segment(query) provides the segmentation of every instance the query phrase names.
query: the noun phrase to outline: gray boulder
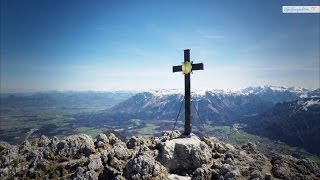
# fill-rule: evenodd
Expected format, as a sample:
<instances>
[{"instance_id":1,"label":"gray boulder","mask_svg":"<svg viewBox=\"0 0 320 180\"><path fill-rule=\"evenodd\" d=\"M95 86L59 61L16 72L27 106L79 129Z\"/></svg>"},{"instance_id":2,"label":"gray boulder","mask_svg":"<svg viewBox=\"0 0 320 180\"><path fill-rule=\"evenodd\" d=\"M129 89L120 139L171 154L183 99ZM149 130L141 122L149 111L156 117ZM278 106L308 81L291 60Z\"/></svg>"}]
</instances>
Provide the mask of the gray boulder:
<instances>
[{"instance_id":1,"label":"gray boulder","mask_svg":"<svg viewBox=\"0 0 320 180\"><path fill-rule=\"evenodd\" d=\"M123 142L115 135L116 134L110 133L108 137L109 140L109 144L113 145L119 142Z\"/></svg>"},{"instance_id":2,"label":"gray boulder","mask_svg":"<svg viewBox=\"0 0 320 180\"><path fill-rule=\"evenodd\" d=\"M223 144L218 142L214 144L214 148L216 152L221 153L225 153L226 152L226 148L222 145Z\"/></svg>"},{"instance_id":3,"label":"gray boulder","mask_svg":"<svg viewBox=\"0 0 320 180\"><path fill-rule=\"evenodd\" d=\"M75 174L74 173L73 180L98 180L98 175L99 177L98 173L93 170L92 170L85 172L85 171L82 167L78 167Z\"/></svg>"},{"instance_id":4,"label":"gray boulder","mask_svg":"<svg viewBox=\"0 0 320 180\"><path fill-rule=\"evenodd\" d=\"M166 179L168 175L168 173L165 167L163 166L151 156L146 154L142 155L139 155L132 159L128 161L128 162L125 167L125 175L127 179L136 179L134 180L146 179L155 180Z\"/></svg>"},{"instance_id":5,"label":"gray boulder","mask_svg":"<svg viewBox=\"0 0 320 180\"><path fill-rule=\"evenodd\" d=\"M301 177L303 177L309 179L319 179L320 177L320 170L318 165L317 164L306 159L299 160L291 156L285 155L277 155L273 157L271 161L272 165L272 173L275 177L283 179L301 179Z\"/></svg>"},{"instance_id":6,"label":"gray boulder","mask_svg":"<svg viewBox=\"0 0 320 180\"><path fill-rule=\"evenodd\" d=\"M31 151L31 145L29 141L27 140L23 142L19 148L19 153L23 154L27 153Z\"/></svg>"},{"instance_id":7,"label":"gray boulder","mask_svg":"<svg viewBox=\"0 0 320 180\"><path fill-rule=\"evenodd\" d=\"M86 156L88 156L91 154L95 151L95 148L93 140L91 137L85 134L82 134L78 135L74 135L66 137L65 140L60 141L57 145L57 148L58 154L66 156L74 156L80 153L82 153Z\"/></svg>"},{"instance_id":8,"label":"gray boulder","mask_svg":"<svg viewBox=\"0 0 320 180\"><path fill-rule=\"evenodd\" d=\"M133 149L142 145L150 146L155 145L155 141L154 138L145 137L139 136L134 136L130 138L127 142L127 144L126 144L128 149Z\"/></svg>"},{"instance_id":9,"label":"gray boulder","mask_svg":"<svg viewBox=\"0 0 320 180\"><path fill-rule=\"evenodd\" d=\"M87 167L90 170L97 170L103 168L102 162L100 156L100 154L92 154L94 155L90 155L89 159L89 163Z\"/></svg>"},{"instance_id":10,"label":"gray boulder","mask_svg":"<svg viewBox=\"0 0 320 180\"><path fill-rule=\"evenodd\" d=\"M202 166L204 167L200 167L195 170L192 175L192 179L191 177L192 180L196 180L211 179L212 173L210 168L206 166Z\"/></svg>"},{"instance_id":11,"label":"gray boulder","mask_svg":"<svg viewBox=\"0 0 320 180\"><path fill-rule=\"evenodd\" d=\"M161 133L162 137L163 138L167 140L168 139L172 139L180 137L181 135L180 131L176 130L172 131L164 131Z\"/></svg>"},{"instance_id":12,"label":"gray boulder","mask_svg":"<svg viewBox=\"0 0 320 180\"><path fill-rule=\"evenodd\" d=\"M50 142L50 140L47 136L41 135L42 136L38 139L36 141L38 147L47 147Z\"/></svg>"},{"instance_id":13,"label":"gray boulder","mask_svg":"<svg viewBox=\"0 0 320 180\"><path fill-rule=\"evenodd\" d=\"M157 159L167 168L170 173L178 172L182 172L193 171L195 170L203 164L208 164L211 160L211 151L206 143L203 142L196 136L193 135L188 138L181 138L170 140L164 142L159 145L160 147L159 154Z\"/></svg>"},{"instance_id":14,"label":"gray boulder","mask_svg":"<svg viewBox=\"0 0 320 180\"><path fill-rule=\"evenodd\" d=\"M101 152L100 156L102 163L107 164L108 160L109 151L105 150Z\"/></svg>"},{"instance_id":15,"label":"gray boulder","mask_svg":"<svg viewBox=\"0 0 320 180\"><path fill-rule=\"evenodd\" d=\"M118 143L114 144L112 150L110 151L110 155L122 160L125 160L132 154L130 150L128 149L127 148L126 144L122 142L116 142Z\"/></svg>"},{"instance_id":16,"label":"gray boulder","mask_svg":"<svg viewBox=\"0 0 320 180\"><path fill-rule=\"evenodd\" d=\"M105 134L101 133L96 137L95 142L96 148L105 148L107 144L108 145L109 144L109 140L107 136Z\"/></svg>"},{"instance_id":17,"label":"gray boulder","mask_svg":"<svg viewBox=\"0 0 320 180\"><path fill-rule=\"evenodd\" d=\"M257 179L262 179L262 176L260 171L258 170L253 170L255 171L251 172L250 177L250 179L259 178Z\"/></svg>"},{"instance_id":18,"label":"gray boulder","mask_svg":"<svg viewBox=\"0 0 320 180\"><path fill-rule=\"evenodd\" d=\"M105 147L105 143L101 142L103 141L100 141L96 142L96 148L104 148Z\"/></svg>"},{"instance_id":19,"label":"gray boulder","mask_svg":"<svg viewBox=\"0 0 320 180\"><path fill-rule=\"evenodd\" d=\"M109 151L106 159L105 156L106 153L104 152L103 158L103 162L107 162L106 161L107 158L107 161L108 165L120 171L124 168L125 165L128 158L132 155L131 150L127 149L125 143L121 141L117 141L113 146L111 150Z\"/></svg>"},{"instance_id":20,"label":"gray boulder","mask_svg":"<svg viewBox=\"0 0 320 180\"><path fill-rule=\"evenodd\" d=\"M99 141L104 143L107 144L109 143L109 139L105 134L101 133L96 137L96 141L99 142Z\"/></svg>"},{"instance_id":21,"label":"gray boulder","mask_svg":"<svg viewBox=\"0 0 320 180\"><path fill-rule=\"evenodd\" d=\"M48 145L54 152L57 148L57 144L59 143L59 138L55 136L50 140L50 141Z\"/></svg>"}]
</instances>

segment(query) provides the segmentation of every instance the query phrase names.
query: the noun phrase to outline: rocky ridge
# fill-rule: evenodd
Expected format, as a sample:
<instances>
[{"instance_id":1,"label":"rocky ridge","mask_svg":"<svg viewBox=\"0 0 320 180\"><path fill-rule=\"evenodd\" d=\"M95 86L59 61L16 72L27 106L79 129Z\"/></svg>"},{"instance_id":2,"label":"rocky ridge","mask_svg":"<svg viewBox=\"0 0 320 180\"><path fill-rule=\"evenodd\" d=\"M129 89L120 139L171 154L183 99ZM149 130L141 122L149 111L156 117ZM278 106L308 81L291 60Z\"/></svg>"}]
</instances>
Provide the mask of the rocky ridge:
<instances>
[{"instance_id":1,"label":"rocky ridge","mask_svg":"<svg viewBox=\"0 0 320 180\"><path fill-rule=\"evenodd\" d=\"M162 137L132 137L126 143L112 133L107 134L100 134L94 139L85 134L75 135L69 136L61 140L56 137L50 139L45 136L28 141L26 141L20 145L3 144L4 148L0 153L0 179L72 179L76 180L89 179L179 179L254 179L320 179L320 169L318 165L306 159L297 159L290 156L282 155L277 155L269 159L265 156L257 151L254 144L249 143L239 147L224 143L213 137L205 138L200 138L194 135L186 137L182 136L177 130L172 135L171 132L163 132Z\"/></svg>"}]
</instances>

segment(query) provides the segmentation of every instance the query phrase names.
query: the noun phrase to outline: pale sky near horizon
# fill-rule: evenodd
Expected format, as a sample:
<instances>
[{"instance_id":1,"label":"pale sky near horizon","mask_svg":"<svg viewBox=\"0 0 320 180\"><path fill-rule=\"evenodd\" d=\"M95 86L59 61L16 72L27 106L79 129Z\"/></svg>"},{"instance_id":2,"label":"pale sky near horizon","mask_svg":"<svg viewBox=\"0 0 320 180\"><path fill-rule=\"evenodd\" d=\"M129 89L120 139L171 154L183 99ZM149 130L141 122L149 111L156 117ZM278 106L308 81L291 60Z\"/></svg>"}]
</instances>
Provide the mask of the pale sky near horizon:
<instances>
[{"instance_id":1,"label":"pale sky near horizon","mask_svg":"<svg viewBox=\"0 0 320 180\"><path fill-rule=\"evenodd\" d=\"M215 89L238 88L261 85L295 86L309 88L319 88L320 66L320 29L320 14L282 14L282 5L320 5L319 1L304 0L290 1L269 0L261 1L196 1L192 0L150 1L109 0L103 1L73 0L33 0L29 1L17 0L1 0L1 92L12 92L58 90L126 90L183 88L184 82L182 73L172 73L172 66L181 64L183 60L183 49L191 49L191 60L204 63L204 71L195 71L191 78L191 87L195 89Z\"/></svg>"}]
</instances>

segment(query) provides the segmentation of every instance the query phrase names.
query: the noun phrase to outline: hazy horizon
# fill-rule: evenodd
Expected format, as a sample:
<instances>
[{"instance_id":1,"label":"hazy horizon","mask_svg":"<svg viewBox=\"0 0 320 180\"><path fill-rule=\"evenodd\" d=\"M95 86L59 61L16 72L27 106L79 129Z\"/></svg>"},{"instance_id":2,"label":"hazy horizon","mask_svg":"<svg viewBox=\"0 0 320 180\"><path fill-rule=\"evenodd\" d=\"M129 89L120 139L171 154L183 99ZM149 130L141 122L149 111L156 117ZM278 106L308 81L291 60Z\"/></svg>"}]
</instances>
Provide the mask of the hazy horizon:
<instances>
[{"instance_id":1,"label":"hazy horizon","mask_svg":"<svg viewBox=\"0 0 320 180\"><path fill-rule=\"evenodd\" d=\"M251 86L268 85L311 88L315 89L320 87L320 21L319 13L311 14L282 14L282 6L320 5L320 1L218 1L151 1L141 1L97 1L93 2L83 1L43 1L37 0L33 1L3 0L1 4L1 54L0 67L1 73L0 92L20 92L60 90L67 91L71 90L80 91L92 90L96 91L154 89L181 89L185 86L182 73L172 73L172 66L180 65L183 60L183 49L191 49L191 61L204 63L204 70L194 72L191 76L191 88L198 89L239 89Z\"/></svg>"},{"instance_id":2,"label":"hazy horizon","mask_svg":"<svg viewBox=\"0 0 320 180\"><path fill-rule=\"evenodd\" d=\"M144 88L138 89L104 89L100 90L88 89L83 90L67 89L59 89L39 90L34 90L14 91L1 91L0 93L3 94L8 94L12 93L13 94L18 93L16 94L23 93L37 93L56 92L122 92L134 92L153 91L175 91L175 90L179 91L184 92L184 86L180 88L156 88L142 89ZM302 89L313 90L320 89L320 87L316 88L310 88L294 86L285 86L265 85L259 85L255 86L249 86L237 88L200 88L194 89L196 88L191 88L191 91L207 91L214 90L233 91L239 91L243 90L247 88L268 87L275 88L291 88Z\"/></svg>"}]
</instances>

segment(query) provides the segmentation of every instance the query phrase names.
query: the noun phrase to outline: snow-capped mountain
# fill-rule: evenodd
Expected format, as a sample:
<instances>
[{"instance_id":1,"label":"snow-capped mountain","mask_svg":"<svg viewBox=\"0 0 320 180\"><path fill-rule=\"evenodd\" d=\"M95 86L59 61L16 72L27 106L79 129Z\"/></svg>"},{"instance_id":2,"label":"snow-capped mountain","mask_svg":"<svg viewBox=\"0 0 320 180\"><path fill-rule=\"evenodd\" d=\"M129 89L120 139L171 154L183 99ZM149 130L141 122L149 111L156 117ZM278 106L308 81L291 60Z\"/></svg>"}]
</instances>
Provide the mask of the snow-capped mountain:
<instances>
[{"instance_id":1,"label":"snow-capped mountain","mask_svg":"<svg viewBox=\"0 0 320 180\"><path fill-rule=\"evenodd\" d=\"M310 89L298 87L273 86L269 85L262 86L249 87L242 89L232 89L228 90L216 89L195 89L191 90L192 97L204 96L207 92L215 94L234 95L246 95L253 94L258 96L265 100L275 102L273 103L282 102L286 102L296 100L302 98L320 97L320 88L316 89ZM157 89L155 90L150 90L140 91L140 93L147 92L157 96L164 96L176 94L184 94L184 89Z\"/></svg>"},{"instance_id":2,"label":"snow-capped mountain","mask_svg":"<svg viewBox=\"0 0 320 180\"><path fill-rule=\"evenodd\" d=\"M303 147L307 150L315 153L320 154L320 145L319 141L320 137L320 97L315 97L313 98L309 98L301 99L291 102L278 103L273 107L264 113L257 117L257 119L252 123L248 124L247 131L257 134L269 137L273 139L280 140L285 142L293 146L299 147Z\"/></svg>"},{"instance_id":3,"label":"snow-capped mountain","mask_svg":"<svg viewBox=\"0 0 320 180\"><path fill-rule=\"evenodd\" d=\"M320 88L313 90L308 89L304 88L291 87L275 86L258 86L256 87L249 87L242 90L241 91L241 92L249 94L254 94L258 96L262 99L268 101L272 101L273 103L282 102L287 102L296 100L302 98L320 97Z\"/></svg>"},{"instance_id":4,"label":"snow-capped mountain","mask_svg":"<svg viewBox=\"0 0 320 180\"><path fill-rule=\"evenodd\" d=\"M318 143L315 142L320 139L320 128L319 124L320 110L320 89L312 90L301 88L292 88L268 86L261 86L259 87L251 87L241 90L228 91L220 90L212 90L192 91L192 123L197 126L202 124L195 110L197 108L201 117L207 124L220 125L232 125L235 123L243 123L247 125L247 131L269 137L277 140L279 139L292 145L305 148L310 151L320 154L319 150L320 146L311 146ZM176 118L181 106L181 113L179 121L183 121L184 117L184 107L183 103L184 95L184 90L149 90L151 91L138 93L124 101L98 114L91 114L79 117L77 120L101 122L112 119L120 124L129 119L136 118L146 122L154 120L160 121L163 120L172 120ZM314 147L318 148L318 150L313 148Z\"/></svg>"},{"instance_id":5,"label":"snow-capped mountain","mask_svg":"<svg viewBox=\"0 0 320 180\"><path fill-rule=\"evenodd\" d=\"M193 103L197 108L202 117L201 118L213 123L217 123L228 124L240 121L251 119L255 116L265 111L280 102L288 102L304 98L304 97L319 96L320 94L319 89L318 91L301 88L290 88L270 86L260 86L258 87L251 87L241 90L234 91L214 90L192 90L191 94ZM180 108L183 99L184 91L182 90L149 90L151 91L139 93L123 102L118 104L109 110L112 112L121 112L137 114L142 114L147 119L171 119L175 118ZM192 107L193 111L195 110L193 105Z\"/></svg>"}]
</instances>

